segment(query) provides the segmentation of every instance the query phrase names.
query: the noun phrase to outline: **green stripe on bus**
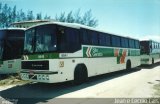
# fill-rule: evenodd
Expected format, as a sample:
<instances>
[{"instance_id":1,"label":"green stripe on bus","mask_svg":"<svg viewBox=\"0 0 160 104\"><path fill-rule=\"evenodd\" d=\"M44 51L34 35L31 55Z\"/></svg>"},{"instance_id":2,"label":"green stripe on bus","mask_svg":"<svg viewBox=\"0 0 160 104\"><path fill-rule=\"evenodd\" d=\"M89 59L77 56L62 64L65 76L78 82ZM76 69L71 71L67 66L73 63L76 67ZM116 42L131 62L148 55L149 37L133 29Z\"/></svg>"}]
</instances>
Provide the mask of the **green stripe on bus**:
<instances>
[{"instance_id":1,"label":"green stripe on bus","mask_svg":"<svg viewBox=\"0 0 160 104\"><path fill-rule=\"evenodd\" d=\"M3 62L4 61L0 60L0 64L3 64Z\"/></svg>"},{"instance_id":2,"label":"green stripe on bus","mask_svg":"<svg viewBox=\"0 0 160 104\"><path fill-rule=\"evenodd\" d=\"M96 57L118 57L116 58L117 60L117 64L124 64L125 62L126 55L127 56L140 56L140 50L130 49L111 48L104 48L90 47L83 47L83 57L93 58Z\"/></svg>"},{"instance_id":3,"label":"green stripe on bus","mask_svg":"<svg viewBox=\"0 0 160 104\"><path fill-rule=\"evenodd\" d=\"M29 60L42 59L55 59L59 58L59 53L44 53L42 54L43 53L39 54L27 55L25 55L23 57L24 60Z\"/></svg>"},{"instance_id":4,"label":"green stripe on bus","mask_svg":"<svg viewBox=\"0 0 160 104\"><path fill-rule=\"evenodd\" d=\"M85 46L87 47L83 47L83 57L85 58L89 58L104 57L117 57L117 63L123 62L122 59L125 60L123 59L127 56L140 56L140 50L134 49L130 49L114 48L105 48L93 47L89 47ZM61 53L46 53L42 54L41 52L41 54L25 55L23 57L24 60L28 60L43 59L57 59L59 58L59 54ZM69 57L64 57L67 58L71 58Z\"/></svg>"},{"instance_id":5,"label":"green stripe on bus","mask_svg":"<svg viewBox=\"0 0 160 104\"><path fill-rule=\"evenodd\" d=\"M140 56L140 50L134 49L128 49L113 48L104 48L90 47L83 47L83 57L112 57L116 56L114 57L121 56L124 52L125 50L127 53L127 50L128 50L128 54L126 53L126 56Z\"/></svg>"},{"instance_id":6,"label":"green stripe on bus","mask_svg":"<svg viewBox=\"0 0 160 104\"><path fill-rule=\"evenodd\" d=\"M83 47L83 57L113 57L114 55L114 49L112 48L103 48L89 47Z\"/></svg>"}]
</instances>

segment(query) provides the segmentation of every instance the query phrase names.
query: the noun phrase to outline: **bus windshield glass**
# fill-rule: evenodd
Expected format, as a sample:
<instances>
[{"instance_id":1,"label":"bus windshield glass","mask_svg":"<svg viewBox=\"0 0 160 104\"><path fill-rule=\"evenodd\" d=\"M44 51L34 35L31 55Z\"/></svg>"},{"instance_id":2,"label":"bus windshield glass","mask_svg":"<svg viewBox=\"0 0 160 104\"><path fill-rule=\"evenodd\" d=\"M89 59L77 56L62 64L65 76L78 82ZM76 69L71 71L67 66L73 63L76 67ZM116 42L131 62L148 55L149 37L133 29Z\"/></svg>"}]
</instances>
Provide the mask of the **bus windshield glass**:
<instances>
[{"instance_id":1,"label":"bus windshield glass","mask_svg":"<svg viewBox=\"0 0 160 104\"><path fill-rule=\"evenodd\" d=\"M0 59L2 59L3 52L4 48L4 39L5 31L1 30L0 31Z\"/></svg>"},{"instance_id":2,"label":"bus windshield glass","mask_svg":"<svg viewBox=\"0 0 160 104\"><path fill-rule=\"evenodd\" d=\"M27 53L33 53L33 45L34 39L35 29L33 28L34 29L30 29L25 32L25 36L24 47L24 52Z\"/></svg>"},{"instance_id":3,"label":"bus windshield glass","mask_svg":"<svg viewBox=\"0 0 160 104\"><path fill-rule=\"evenodd\" d=\"M55 28L54 26L47 25L43 25L36 28L33 28L26 31L25 41L24 46L24 52L27 53L31 53L52 52L57 50L56 43L57 43L56 39L56 35Z\"/></svg>"},{"instance_id":4,"label":"bus windshield glass","mask_svg":"<svg viewBox=\"0 0 160 104\"><path fill-rule=\"evenodd\" d=\"M150 50L149 42L147 41L141 41L141 54L149 54L149 48Z\"/></svg>"},{"instance_id":5,"label":"bus windshield glass","mask_svg":"<svg viewBox=\"0 0 160 104\"><path fill-rule=\"evenodd\" d=\"M3 56L3 60L7 60L20 58L23 51L23 47L24 35L24 30L6 30L6 35L4 39L4 45Z\"/></svg>"}]
</instances>

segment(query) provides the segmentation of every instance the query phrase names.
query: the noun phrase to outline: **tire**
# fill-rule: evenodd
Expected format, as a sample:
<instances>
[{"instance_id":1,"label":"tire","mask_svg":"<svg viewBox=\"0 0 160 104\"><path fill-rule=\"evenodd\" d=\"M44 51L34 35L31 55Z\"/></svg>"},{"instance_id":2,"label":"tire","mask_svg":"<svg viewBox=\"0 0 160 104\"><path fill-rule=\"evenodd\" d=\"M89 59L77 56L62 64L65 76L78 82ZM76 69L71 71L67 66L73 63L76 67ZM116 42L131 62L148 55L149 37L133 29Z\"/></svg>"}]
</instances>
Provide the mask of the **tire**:
<instances>
[{"instance_id":1,"label":"tire","mask_svg":"<svg viewBox=\"0 0 160 104\"><path fill-rule=\"evenodd\" d=\"M78 67L75 68L74 77L74 83L75 85L79 85L87 81L88 77L88 74L86 66L84 64L80 64L76 66Z\"/></svg>"},{"instance_id":2,"label":"tire","mask_svg":"<svg viewBox=\"0 0 160 104\"><path fill-rule=\"evenodd\" d=\"M131 68L131 61L129 59L126 64L126 69L128 72Z\"/></svg>"},{"instance_id":3,"label":"tire","mask_svg":"<svg viewBox=\"0 0 160 104\"><path fill-rule=\"evenodd\" d=\"M154 58L152 58L152 66L154 63Z\"/></svg>"}]
</instances>

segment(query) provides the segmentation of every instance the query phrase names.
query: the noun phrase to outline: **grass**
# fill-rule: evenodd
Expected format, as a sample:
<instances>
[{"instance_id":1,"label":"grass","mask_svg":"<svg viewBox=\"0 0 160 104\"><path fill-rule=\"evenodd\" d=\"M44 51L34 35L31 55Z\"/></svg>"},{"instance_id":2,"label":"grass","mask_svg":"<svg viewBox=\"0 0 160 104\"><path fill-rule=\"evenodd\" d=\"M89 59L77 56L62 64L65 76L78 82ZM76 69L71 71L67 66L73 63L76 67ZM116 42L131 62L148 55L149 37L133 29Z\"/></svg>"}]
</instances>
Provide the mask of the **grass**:
<instances>
[{"instance_id":1,"label":"grass","mask_svg":"<svg viewBox=\"0 0 160 104\"><path fill-rule=\"evenodd\" d=\"M9 76L4 77L6 78L0 79L0 86L10 85L23 84L29 83L29 81L24 81L20 79L19 75L7 75Z\"/></svg>"}]
</instances>

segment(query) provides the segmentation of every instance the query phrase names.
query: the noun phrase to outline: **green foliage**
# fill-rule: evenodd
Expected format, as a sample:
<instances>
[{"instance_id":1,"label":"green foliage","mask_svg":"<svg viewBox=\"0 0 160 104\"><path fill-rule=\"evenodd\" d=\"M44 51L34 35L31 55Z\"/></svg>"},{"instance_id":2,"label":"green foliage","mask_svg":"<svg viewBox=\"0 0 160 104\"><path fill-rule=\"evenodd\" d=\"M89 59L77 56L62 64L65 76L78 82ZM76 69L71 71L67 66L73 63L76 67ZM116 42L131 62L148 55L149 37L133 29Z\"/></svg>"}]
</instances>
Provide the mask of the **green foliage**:
<instances>
[{"instance_id":1,"label":"green foliage","mask_svg":"<svg viewBox=\"0 0 160 104\"><path fill-rule=\"evenodd\" d=\"M73 23L77 23L93 27L96 27L98 24L98 20L93 17L92 15L92 11L90 10L89 10L82 15L81 16L80 9L79 9L76 11L75 12L71 11L66 15L65 11L64 13L63 11L58 17L57 14L55 18L57 21L64 22Z\"/></svg>"},{"instance_id":2,"label":"green foliage","mask_svg":"<svg viewBox=\"0 0 160 104\"><path fill-rule=\"evenodd\" d=\"M42 14L41 13L37 13L36 19L38 20L42 20Z\"/></svg>"},{"instance_id":3,"label":"green foliage","mask_svg":"<svg viewBox=\"0 0 160 104\"><path fill-rule=\"evenodd\" d=\"M38 19L36 20L49 19L52 17L45 15L44 19L43 17L42 19L42 15L41 13L37 13L35 17L33 11L29 10L28 11L26 14L22 9L18 10L17 9L15 5L13 8L10 7L6 4L4 4L0 3L0 28L4 28L9 27L11 23L16 22L25 21Z\"/></svg>"},{"instance_id":4,"label":"green foliage","mask_svg":"<svg viewBox=\"0 0 160 104\"><path fill-rule=\"evenodd\" d=\"M0 1L0 28L4 28L9 27L11 23L16 22L32 20L38 19L37 20L47 19L51 19L51 17L46 14L44 17L44 19L41 13L37 13L35 16L32 10L28 10L28 11L26 14L22 9L18 10L17 9L15 5L13 8L12 8L7 5L8 4L2 4ZM67 14L64 12L62 12L58 17L56 14L55 19L56 20L61 22L76 23L77 23L93 27L96 27L98 24L98 20L93 17L92 15L92 11L90 10L89 10L83 14L82 15L80 10L79 8L76 12L71 11Z\"/></svg>"},{"instance_id":5,"label":"green foliage","mask_svg":"<svg viewBox=\"0 0 160 104\"><path fill-rule=\"evenodd\" d=\"M28 11L27 16L27 20L34 20L35 18L33 14L33 11Z\"/></svg>"}]
</instances>

